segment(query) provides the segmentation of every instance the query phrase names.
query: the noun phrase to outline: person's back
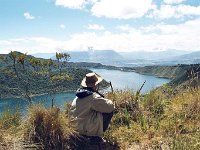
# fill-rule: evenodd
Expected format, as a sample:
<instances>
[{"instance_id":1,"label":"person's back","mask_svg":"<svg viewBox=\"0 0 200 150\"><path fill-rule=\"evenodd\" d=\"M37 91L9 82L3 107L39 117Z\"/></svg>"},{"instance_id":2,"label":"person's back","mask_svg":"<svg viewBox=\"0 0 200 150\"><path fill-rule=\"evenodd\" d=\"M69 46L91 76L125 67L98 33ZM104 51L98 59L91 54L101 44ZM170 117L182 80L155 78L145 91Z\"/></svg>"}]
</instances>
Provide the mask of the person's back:
<instances>
[{"instance_id":1,"label":"person's back","mask_svg":"<svg viewBox=\"0 0 200 150\"><path fill-rule=\"evenodd\" d=\"M87 89L79 89L76 94L77 97L76 97L72 103L72 115L73 119L72 122L75 128L80 134L88 136L100 136L100 138L103 134L103 117L102 113L109 113L113 111L114 110L114 106L111 100L106 99L102 97L97 93Z\"/></svg>"},{"instance_id":2,"label":"person's back","mask_svg":"<svg viewBox=\"0 0 200 150\"><path fill-rule=\"evenodd\" d=\"M81 84L83 88L78 89L76 93L76 98L73 100L72 105L72 109L71 113L72 119L72 124L77 131L82 135L89 136L94 136L100 137L102 136L106 126L106 129L110 121L112 116L106 122L107 126L105 124L104 113L111 113L114 109L114 105L112 101L104 98L97 93L97 84L101 82L102 78L98 75L94 73L90 73L86 75Z\"/></svg>"}]
</instances>

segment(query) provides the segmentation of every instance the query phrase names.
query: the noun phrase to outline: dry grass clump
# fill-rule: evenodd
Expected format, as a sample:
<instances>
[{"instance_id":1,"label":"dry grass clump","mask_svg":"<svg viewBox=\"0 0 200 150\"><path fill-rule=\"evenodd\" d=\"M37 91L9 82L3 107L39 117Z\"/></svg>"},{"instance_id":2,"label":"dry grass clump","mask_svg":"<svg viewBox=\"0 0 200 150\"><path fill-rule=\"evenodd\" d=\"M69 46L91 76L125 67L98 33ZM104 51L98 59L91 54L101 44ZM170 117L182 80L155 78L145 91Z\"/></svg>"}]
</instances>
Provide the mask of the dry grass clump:
<instances>
[{"instance_id":1,"label":"dry grass clump","mask_svg":"<svg viewBox=\"0 0 200 150\"><path fill-rule=\"evenodd\" d=\"M109 129L105 134L105 138L111 141L119 143L120 147L124 149L131 143L140 141L143 134L142 130L139 124L137 124L137 121L139 121L140 115L141 110L138 103L138 100L134 94L134 93L129 90L125 91L119 90L121 91L116 91L113 93L107 93L106 97L112 100L115 104L116 108L115 113L112 119ZM137 132L137 134L134 133Z\"/></svg>"},{"instance_id":2,"label":"dry grass clump","mask_svg":"<svg viewBox=\"0 0 200 150\"><path fill-rule=\"evenodd\" d=\"M28 118L26 122L26 126L28 135L25 137L32 143L38 143L42 144L43 149L56 149L58 150L69 149L70 145L73 145L73 142L72 137L76 135L76 134L70 124L69 118L62 112L57 108L51 108L47 109L40 105L34 105L29 108L28 114Z\"/></svg>"},{"instance_id":3,"label":"dry grass clump","mask_svg":"<svg viewBox=\"0 0 200 150\"><path fill-rule=\"evenodd\" d=\"M2 134L0 136L0 148L1 150L5 150L9 148L10 144L11 145L9 140L8 140L6 135L4 133L5 131L4 130L0 130L0 131Z\"/></svg>"},{"instance_id":4,"label":"dry grass clump","mask_svg":"<svg viewBox=\"0 0 200 150\"><path fill-rule=\"evenodd\" d=\"M21 123L21 114L19 110L17 108L15 112L13 112L9 109L7 109L1 114L0 119L0 129L7 130L13 127L16 127L20 125Z\"/></svg>"},{"instance_id":5,"label":"dry grass clump","mask_svg":"<svg viewBox=\"0 0 200 150\"><path fill-rule=\"evenodd\" d=\"M10 149L12 148L14 144L14 140L13 140L15 137L17 129L20 126L21 122L21 114L18 108L17 110L17 107L15 112L11 111L12 110L8 108L1 114L0 119L0 133L1 131L0 138L0 149L3 150Z\"/></svg>"},{"instance_id":6,"label":"dry grass clump","mask_svg":"<svg viewBox=\"0 0 200 150\"><path fill-rule=\"evenodd\" d=\"M171 149L196 149L200 148L200 90L193 90L189 90L183 91L176 94L168 95L167 96L163 93L156 91L152 91L148 94L141 96L137 97L134 93L129 90L127 91L117 91L113 93L109 93L106 97L113 100L116 104L116 111L111 123L109 130L105 135L106 138L112 140L113 142L117 141L123 150L128 147L134 143L140 144L140 147L145 149L149 147L159 149L165 144Z\"/></svg>"},{"instance_id":7,"label":"dry grass clump","mask_svg":"<svg viewBox=\"0 0 200 150\"><path fill-rule=\"evenodd\" d=\"M200 149L200 93L199 95L200 91L199 89L195 90L189 90L185 91L176 95L176 97L171 100L171 104L166 108L165 118L162 120L161 125L161 129L164 136L170 137L169 141L171 144L171 148L176 149Z\"/></svg>"}]
</instances>

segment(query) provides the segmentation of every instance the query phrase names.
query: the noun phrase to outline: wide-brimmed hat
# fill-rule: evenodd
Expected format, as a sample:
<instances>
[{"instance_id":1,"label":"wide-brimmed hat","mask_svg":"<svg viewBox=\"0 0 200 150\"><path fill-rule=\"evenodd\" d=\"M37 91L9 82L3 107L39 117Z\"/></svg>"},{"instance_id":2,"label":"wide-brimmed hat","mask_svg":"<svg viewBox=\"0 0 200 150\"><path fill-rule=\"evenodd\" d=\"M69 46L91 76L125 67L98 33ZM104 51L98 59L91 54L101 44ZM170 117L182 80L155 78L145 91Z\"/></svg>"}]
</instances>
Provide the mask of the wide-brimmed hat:
<instances>
[{"instance_id":1,"label":"wide-brimmed hat","mask_svg":"<svg viewBox=\"0 0 200 150\"><path fill-rule=\"evenodd\" d=\"M103 79L101 76L93 72L94 73L90 73L86 74L86 75L82 81L81 84L81 86L86 87L91 87L95 85L95 86L100 83Z\"/></svg>"}]
</instances>

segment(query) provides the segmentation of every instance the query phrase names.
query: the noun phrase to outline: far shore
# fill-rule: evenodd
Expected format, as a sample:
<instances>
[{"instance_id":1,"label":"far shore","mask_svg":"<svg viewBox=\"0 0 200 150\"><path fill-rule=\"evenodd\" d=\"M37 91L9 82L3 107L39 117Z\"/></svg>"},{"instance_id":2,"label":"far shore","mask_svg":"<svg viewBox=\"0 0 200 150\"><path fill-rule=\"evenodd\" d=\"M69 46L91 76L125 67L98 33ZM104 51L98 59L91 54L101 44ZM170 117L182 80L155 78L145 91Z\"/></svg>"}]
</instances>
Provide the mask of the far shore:
<instances>
[{"instance_id":1,"label":"far shore","mask_svg":"<svg viewBox=\"0 0 200 150\"><path fill-rule=\"evenodd\" d=\"M101 69L112 70L116 70L126 72L133 72L143 75L155 76L159 78L170 79L175 79L172 77L162 76L157 74L149 73L143 73L134 69L134 67L123 67L111 66L107 65L103 65L100 67L93 67L93 69ZM90 69L92 70L91 67Z\"/></svg>"}]
</instances>

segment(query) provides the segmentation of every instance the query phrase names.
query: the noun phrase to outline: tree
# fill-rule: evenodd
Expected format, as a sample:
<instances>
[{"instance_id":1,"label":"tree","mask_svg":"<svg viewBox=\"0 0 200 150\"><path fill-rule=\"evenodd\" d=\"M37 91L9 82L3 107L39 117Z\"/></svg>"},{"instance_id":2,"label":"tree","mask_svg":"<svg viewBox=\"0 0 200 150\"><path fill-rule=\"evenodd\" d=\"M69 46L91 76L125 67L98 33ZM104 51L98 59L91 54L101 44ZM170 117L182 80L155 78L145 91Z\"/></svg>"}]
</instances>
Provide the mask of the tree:
<instances>
[{"instance_id":1,"label":"tree","mask_svg":"<svg viewBox=\"0 0 200 150\"><path fill-rule=\"evenodd\" d=\"M28 74L29 74L26 69L25 67L25 63L27 56L27 54L18 54L15 52L11 51L9 54L9 56L13 62L13 64L12 64L14 72L16 76L17 80L19 80L20 83L21 84L16 86L21 86L21 88L17 88L22 95L25 94L25 98L27 98L28 102L31 103L32 103L32 100L30 94L29 88L29 84L30 78ZM23 91L19 90L22 89L23 89ZM21 64L22 68L20 66Z\"/></svg>"},{"instance_id":2,"label":"tree","mask_svg":"<svg viewBox=\"0 0 200 150\"><path fill-rule=\"evenodd\" d=\"M4 73L8 75L12 78L16 78L15 82L14 89L12 86L12 90L15 91L17 90L20 95L27 99L31 105L32 101L31 95L36 94L34 93L39 94L41 88L41 93L43 92L42 91L49 94L49 95L53 95L54 93L62 91L63 85L65 85L65 82L72 79L64 70L68 61L70 57L70 55L66 53L56 53L56 55L57 61L50 59L42 59L29 56L26 54L11 51L8 56L9 56L6 60L7 65L7 69L5 69ZM54 104L54 98L52 98L52 107ZM55 68L55 63L58 67Z\"/></svg>"},{"instance_id":3,"label":"tree","mask_svg":"<svg viewBox=\"0 0 200 150\"><path fill-rule=\"evenodd\" d=\"M63 67L69 60L71 58L69 54L67 53L57 53L56 51L56 57L58 64L58 68L60 72L60 76L62 75L62 71L61 73Z\"/></svg>"}]
</instances>

